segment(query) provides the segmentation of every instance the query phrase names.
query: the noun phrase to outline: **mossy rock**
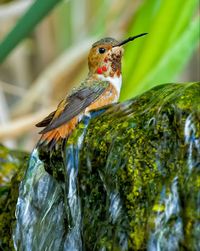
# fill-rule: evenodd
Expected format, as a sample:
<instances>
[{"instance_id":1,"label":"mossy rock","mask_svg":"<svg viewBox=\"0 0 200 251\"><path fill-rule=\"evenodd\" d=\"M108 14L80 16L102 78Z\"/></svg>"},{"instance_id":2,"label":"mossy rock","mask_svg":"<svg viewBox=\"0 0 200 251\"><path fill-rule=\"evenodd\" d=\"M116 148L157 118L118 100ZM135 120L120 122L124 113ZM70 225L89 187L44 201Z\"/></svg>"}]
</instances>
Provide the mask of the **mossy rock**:
<instances>
[{"instance_id":1,"label":"mossy rock","mask_svg":"<svg viewBox=\"0 0 200 251\"><path fill-rule=\"evenodd\" d=\"M89 124L80 155L80 165L78 177L78 188L82 205L83 239L87 251L92 246L101 251L104 246L106 250L160 250L200 250L200 216L199 211L200 203L199 199L200 189L200 83L182 84L159 86L132 100L112 107L101 116L94 119Z\"/></svg>"},{"instance_id":2,"label":"mossy rock","mask_svg":"<svg viewBox=\"0 0 200 251\"><path fill-rule=\"evenodd\" d=\"M15 243L19 250L27 250L31 247L35 250L84 250L189 250L200 250L200 199L200 83L187 83L183 84L168 84L159 86L129 101L106 108L92 113L90 118L86 117L66 142L62 142L50 151L43 144L33 151L28 171L21 187L17 212L17 227L15 233Z\"/></svg>"},{"instance_id":3,"label":"mossy rock","mask_svg":"<svg viewBox=\"0 0 200 251\"><path fill-rule=\"evenodd\" d=\"M23 177L26 169L28 165L28 160L29 156L28 153L23 152L19 151L10 150L2 145L0 145L0 250L7 251L14 250L13 246L12 235L13 229L16 221L15 216L15 209L17 201L18 196L19 184Z\"/></svg>"}]
</instances>

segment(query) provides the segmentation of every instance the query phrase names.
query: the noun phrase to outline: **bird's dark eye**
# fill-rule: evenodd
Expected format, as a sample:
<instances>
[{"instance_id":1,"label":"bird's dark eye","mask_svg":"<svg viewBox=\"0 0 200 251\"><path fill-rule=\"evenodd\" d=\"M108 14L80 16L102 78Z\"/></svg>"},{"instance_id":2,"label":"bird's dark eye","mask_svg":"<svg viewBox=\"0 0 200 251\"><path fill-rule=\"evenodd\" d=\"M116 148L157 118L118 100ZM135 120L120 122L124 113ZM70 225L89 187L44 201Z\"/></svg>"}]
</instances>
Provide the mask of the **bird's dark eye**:
<instances>
[{"instance_id":1,"label":"bird's dark eye","mask_svg":"<svg viewBox=\"0 0 200 251\"><path fill-rule=\"evenodd\" d=\"M100 47L98 51L99 51L100 55L101 54L105 53L106 49L102 47Z\"/></svg>"}]
</instances>

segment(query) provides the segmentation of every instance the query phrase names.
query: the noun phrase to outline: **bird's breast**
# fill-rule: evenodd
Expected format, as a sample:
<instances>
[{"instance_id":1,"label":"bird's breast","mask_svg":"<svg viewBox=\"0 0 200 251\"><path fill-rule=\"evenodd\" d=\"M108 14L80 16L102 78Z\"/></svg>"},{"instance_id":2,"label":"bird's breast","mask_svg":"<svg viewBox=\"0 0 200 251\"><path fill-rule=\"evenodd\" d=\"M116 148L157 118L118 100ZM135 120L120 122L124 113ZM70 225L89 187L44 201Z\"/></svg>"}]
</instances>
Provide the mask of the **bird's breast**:
<instances>
[{"instance_id":1,"label":"bird's breast","mask_svg":"<svg viewBox=\"0 0 200 251\"><path fill-rule=\"evenodd\" d=\"M107 81L111 84L114 89L112 91L113 93L117 92L117 100L114 102L118 101L120 94L122 83L122 77L121 73L120 75L115 74L115 75L111 77L112 76L106 76L106 77L102 75L99 75L98 77L100 80Z\"/></svg>"}]
</instances>

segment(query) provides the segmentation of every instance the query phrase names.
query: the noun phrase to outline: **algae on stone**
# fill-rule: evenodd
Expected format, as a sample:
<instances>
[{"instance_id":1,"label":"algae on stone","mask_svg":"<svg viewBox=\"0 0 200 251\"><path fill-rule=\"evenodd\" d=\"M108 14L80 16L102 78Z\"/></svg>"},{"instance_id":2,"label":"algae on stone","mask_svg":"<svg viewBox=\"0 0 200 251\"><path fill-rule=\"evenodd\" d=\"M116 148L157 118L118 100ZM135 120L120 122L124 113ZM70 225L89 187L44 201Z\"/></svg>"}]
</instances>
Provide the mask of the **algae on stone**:
<instances>
[{"instance_id":1,"label":"algae on stone","mask_svg":"<svg viewBox=\"0 0 200 251\"><path fill-rule=\"evenodd\" d=\"M117 105L110 109L101 116L91 121L84 142L84 147L80 155L79 181L80 197L82 201L83 233L83 240L86 244L86 249L93 245L99 250L104 247L102 239L107 238L111 249L117 245L118 249L127 246L123 250L158 250L183 250L187 248L193 250L200 250L200 241L198 237L200 233L200 215L199 211L200 203L199 199L200 191L198 186L200 167L200 83L188 84L164 85L155 88L137 98L122 104ZM112 203L112 195L117 193L117 201L120 197L121 214L114 223L109 211ZM94 211L100 205L104 205L103 209ZM97 190L99 195L93 194ZM102 219L104 214L106 222ZM120 238L122 232L123 242ZM98 212L98 218L94 217Z\"/></svg>"},{"instance_id":2,"label":"algae on stone","mask_svg":"<svg viewBox=\"0 0 200 251\"><path fill-rule=\"evenodd\" d=\"M24 152L10 150L2 145L0 145L0 250L7 251L15 250L14 249L12 237L13 229L16 221L15 216L15 209L17 201L18 196L19 184L23 177L26 169L28 165L28 154Z\"/></svg>"},{"instance_id":3,"label":"algae on stone","mask_svg":"<svg viewBox=\"0 0 200 251\"><path fill-rule=\"evenodd\" d=\"M32 154L32 160L20 190L17 209L17 229L15 233L15 242L18 247L23 247L25 251L31 246L34 251L36 246L50 248L55 247L59 250L149 250L200 250L200 199L200 83L187 83L183 84L169 84L158 86L135 98L126 102L110 106L102 110L91 113L91 118L85 117L66 143L62 142L53 151L49 151L41 144ZM45 172L45 168L49 173ZM23 221L25 217L27 221Z\"/></svg>"}]
</instances>

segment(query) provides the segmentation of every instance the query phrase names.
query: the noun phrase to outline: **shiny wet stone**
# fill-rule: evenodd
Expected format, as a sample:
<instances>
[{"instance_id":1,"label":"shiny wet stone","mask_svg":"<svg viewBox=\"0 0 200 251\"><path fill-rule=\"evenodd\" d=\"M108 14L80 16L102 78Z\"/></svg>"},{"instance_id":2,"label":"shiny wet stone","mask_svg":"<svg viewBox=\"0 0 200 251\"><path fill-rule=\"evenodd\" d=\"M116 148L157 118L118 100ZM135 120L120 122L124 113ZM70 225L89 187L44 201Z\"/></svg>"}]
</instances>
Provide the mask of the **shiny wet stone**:
<instances>
[{"instance_id":1,"label":"shiny wet stone","mask_svg":"<svg viewBox=\"0 0 200 251\"><path fill-rule=\"evenodd\" d=\"M14 234L15 245L20 250L148 250L200 250L200 141L200 83L186 83L184 84L168 84L159 86L133 99L123 103L110 106L105 109L91 113L91 118L86 117L66 142L62 142L50 151L44 146L38 146L32 153L27 173L20 187L17 209L17 222Z\"/></svg>"}]
</instances>

